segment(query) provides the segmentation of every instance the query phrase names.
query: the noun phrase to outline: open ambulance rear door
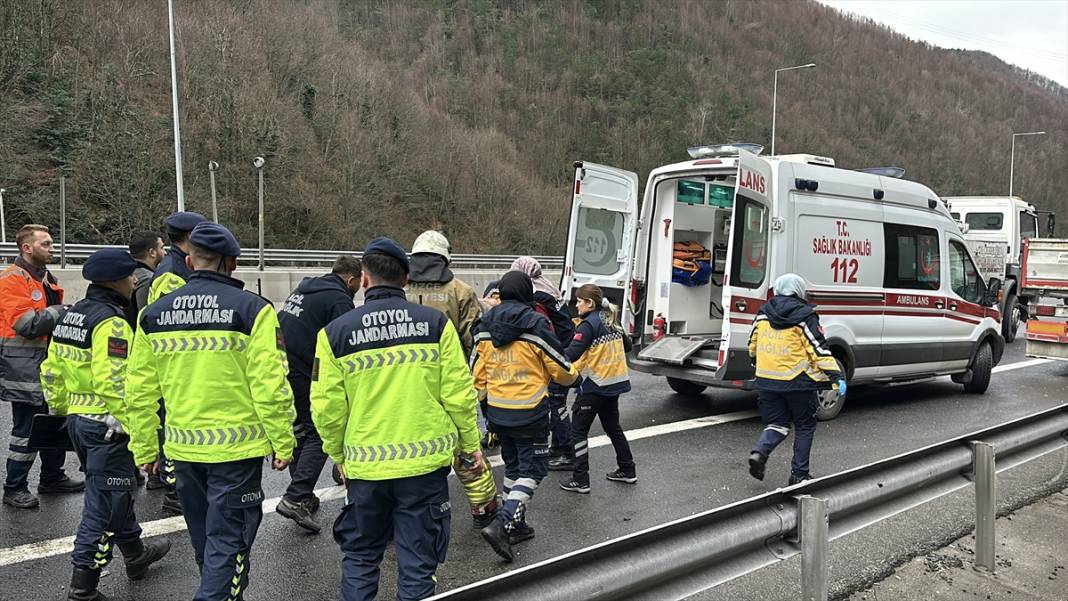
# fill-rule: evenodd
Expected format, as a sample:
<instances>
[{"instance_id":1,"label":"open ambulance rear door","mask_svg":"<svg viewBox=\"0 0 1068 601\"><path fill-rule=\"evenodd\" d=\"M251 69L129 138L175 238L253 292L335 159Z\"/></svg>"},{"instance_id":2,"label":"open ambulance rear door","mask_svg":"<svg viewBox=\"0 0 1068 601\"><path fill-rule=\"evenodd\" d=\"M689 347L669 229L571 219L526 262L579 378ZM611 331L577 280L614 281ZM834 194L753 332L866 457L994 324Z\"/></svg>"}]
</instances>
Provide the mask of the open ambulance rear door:
<instances>
[{"instance_id":1,"label":"open ambulance rear door","mask_svg":"<svg viewBox=\"0 0 1068 601\"><path fill-rule=\"evenodd\" d=\"M577 162L567 245L561 285L565 300L572 303L576 288L590 282L602 288L607 298L619 307L624 331L630 331L631 310L628 289L632 266L632 256L638 219L638 178L636 173L592 163Z\"/></svg>"},{"instance_id":2,"label":"open ambulance rear door","mask_svg":"<svg viewBox=\"0 0 1068 601\"><path fill-rule=\"evenodd\" d=\"M748 354L748 340L755 314L767 299L773 273L769 273L771 248L769 243L770 237L773 185L773 170L771 164L752 153L740 150L731 232L724 289L723 307L729 318L724 324L722 341L719 352L720 379L733 381L752 378L752 369Z\"/></svg>"}]
</instances>

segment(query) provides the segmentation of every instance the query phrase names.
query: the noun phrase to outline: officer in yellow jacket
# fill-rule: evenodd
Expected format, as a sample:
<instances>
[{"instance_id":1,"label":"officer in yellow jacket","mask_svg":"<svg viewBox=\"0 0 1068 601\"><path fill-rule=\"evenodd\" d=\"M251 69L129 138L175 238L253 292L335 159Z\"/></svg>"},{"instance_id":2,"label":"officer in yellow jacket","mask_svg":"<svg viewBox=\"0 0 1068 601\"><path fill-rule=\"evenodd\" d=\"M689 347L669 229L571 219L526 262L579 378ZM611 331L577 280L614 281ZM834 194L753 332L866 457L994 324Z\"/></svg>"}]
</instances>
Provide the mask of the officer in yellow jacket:
<instances>
[{"instance_id":1,"label":"officer in yellow jacket","mask_svg":"<svg viewBox=\"0 0 1068 601\"><path fill-rule=\"evenodd\" d=\"M577 373L549 326L549 322L534 310L534 288L530 277L519 271L510 271L503 276L498 285L501 303L491 309L476 328L475 349L471 359L476 388L481 399L486 401L486 416L489 429L498 436L505 465L504 490L506 497L495 521L481 531L483 537L506 562L515 559L511 546L535 536L526 519L527 506L548 470L549 418L548 387L551 382L566 386L576 381Z\"/></svg>"},{"instance_id":2,"label":"officer in yellow jacket","mask_svg":"<svg viewBox=\"0 0 1068 601\"><path fill-rule=\"evenodd\" d=\"M377 595L380 562L391 531L394 535L398 565L397 598L401 601L419 600L434 595L436 567L445 559L449 541L450 507L447 474L456 453L472 469L481 469L480 436L476 420L476 396L455 326L439 311L406 301L404 290L410 263L403 248L389 238L378 238L368 243L362 261L361 285L365 292L365 304L333 321L319 333L312 373L311 401L313 418L325 451L345 475L349 502L335 523L333 533L343 552L341 597L345 601L367 601Z\"/></svg>"},{"instance_id":3,"label":"officer in yellow jacket","mask_svg":"<svg viewBox=\"0 0 1068 601\"><path fill-rule=\"evenodd\" d=\"M179 495L202 580L193 600L242 599L248 584L250 550L262 517L262 470L265 457L273 456L273 469L284 470L292 458L295 440L291 427L295 417L293 395L286 377L287 363L277 315L269 301L243 289L243 282L231 277L241 248L226 227L205 221L191 231L188 265L193 272L185 285L148 306L140 314L128 371L127 384L130 448L138 464L151 472L158 457L156 439L159 398L169 399L165 430L165 453L175 461Z\"/></svg>"},{"instance_id":4,"label":"officer in yellow jacket","mask_svg":"<svg viewBox=\"0 0 1068 601\"><path fill-rule=\"evenodd\" d=\"M749 344L749 354L755 360L759 405L764 427L749 458L749 472L755 479L763 480L768 456L789 435L791 422L795 427L794 450L789 484L793 485L811 478L809 471L809 458L817 422L818 390L828 388L831 382L837 381L838 394L846 395L846 382L837 362L825 345L823 331L814 307L805 302L806 286L804 278L792 273L778 277L773 285L775 296L762 306L755 318Z\"/></svg>"},{"instance_id":5,"label":"officer in yellow jacket","mask_svg":"<svg viewBox=\"0 0 1068 601\"><path fill-rule=\"evenodd\" d=\"M66 427L87 475L82 519L77 532L71 557L74 570L67 598L76 601L90 601L104 599L97 589L102 570L111 560L115 544L123 554L128 579L138 580L144 577L150 565L163 557L171 547L167 539L142 542L142 531L134 514L132 493L137 487L135 463L127 445L125 426L128 422L124 378L133 333L125 315L134 287L133 273L138 265L129 253L116 249L103 249L92 254L82 268L82 277L91 282L84 298L66 312L54 329L48 355L41 368L42 392L55 415L68 415Z\"/></svg>"}]
</instances>

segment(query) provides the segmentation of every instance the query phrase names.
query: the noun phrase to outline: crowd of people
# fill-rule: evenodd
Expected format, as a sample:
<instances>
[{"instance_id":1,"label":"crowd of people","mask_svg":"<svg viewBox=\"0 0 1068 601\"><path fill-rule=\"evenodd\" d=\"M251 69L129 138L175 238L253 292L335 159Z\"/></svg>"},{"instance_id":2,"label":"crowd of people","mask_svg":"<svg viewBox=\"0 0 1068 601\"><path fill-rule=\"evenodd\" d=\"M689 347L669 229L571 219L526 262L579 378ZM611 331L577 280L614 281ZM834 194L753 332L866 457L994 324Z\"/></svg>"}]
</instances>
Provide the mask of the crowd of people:
<instances>
[{"instance_id":1,"label":"crowd of people","mask_svg":"<svg viewBox=\"0 0 1068 601\"><path fill-rule=\"evenodd\" d=\"M588 433L596 416L614 447L617 466L605 479L626 485L638 482L634 458L620 422L619 396L631 390L626 355L631 349L614 307L595 284L574 289L574 312L534 258L521 257L480 295L452 272L450 242L438 231L423 232L408 251L390 238L375 238L359 258L339 255L328 275L305 278L278 308L233 277L241 247L229 229L196 213L178 212L165 219L167 250L158 232L136 232L127 250L99 249L84 262L85 298L66 305L63 289L48 268L54 250L47 226L29 224L16 234L19 257L0 273L0 399L11 404L12 422L3 504L29 510L40 504L29 488L30 467L40 457L39 494L84 493L84 512L75 537L69 600L104 600L99 577L118 546L129 580L139 580L171 550L168 538L143 540L131 493L139 486L164 490L163 509L183 514L201 579L194 600L240 600L249 584L251 551L262 517L264 463L291 476L276 511L307 531L321 532L315 486L329 459L335 480L347 488L347 502L332 528L342 553L341 597L347 601L375 599L384 549L393 540L398 564L397 598L405 601L433 596L436 570L449 549L451 509L447 476L454 471L469 503L473 526L502 560L514 561L514 547L536 535L528 514L535 492L551 470L570 472L558 488L571 493L590 494ZM775 295L756 314L750 344L764 427L748 459L750 475L763 480L769 454L796 428L790 485L810 479L808 462L816 421L816 391L836 381L839 394L847 392L843 373L825 346L818 316L806 301L805 279L788 273L774 282ZM505 468L499 488L484 450L498 447ZM85 479L64 473L67 450L75 452Z\"/></svg>"},{"instance_id":2,"label":"crowd of people","mask_svg":"<svg viewBox=\"0 0 1068 601\"><path fill-rule=\"evenodd\" d=\"M535 536L529 513L532 497L550 469L571 472L559 488L573 493L590 493L588 431L597 415L615 448L618 466L606 479L627 484L637 482L634 460L619 421L619 396L630 389L625 353L629 346L613 307L596 286L581 286L575 293L576 318L534 258L522 257L480 296L450 270L450 243L439 231L423 232L409 251L388 237L371 240L360 258L339 256L329 274L305 279L277 309L233 277L241 247L228 229L192 212L178 212L164 222L169 249L159 234L145 231L132 236L128 252L109 248L92 254L81 269L89 285L84 298L70 306L49 267L53 243L47 227L27 224L16 235L20 256L0 274L0 398L11 403L13 419L3 503L17 509L32 509L40 502L29 490L29 469L40 454L39 494L84 493L84 511L75 539L68 599L83 601L104 599L99 577L118 546L129 579L139 579L171 549L167 538L143 539L132 497L138 485L164 489L163 508L184 515L201 579L195 600L241 599L249 583L251 551L262 516L264 459L273 470L289 470L290 482L276 510L305 530L321 532L314 486L329 459L348 500L332 529L342 553L342 599L374 599L384 550L392 539L397 551L399 599L422 599L434 594L436 570L448 550L451 512L447 476L453 470L463 486L475 528L503 561L514 560L514 546ZM76 455L86 478L66 474L63 439ZM496 483L485 449L499 447L505 478ZM572 388L577 395L569 412L567 397Z\"/></svg>"}]
</instances>

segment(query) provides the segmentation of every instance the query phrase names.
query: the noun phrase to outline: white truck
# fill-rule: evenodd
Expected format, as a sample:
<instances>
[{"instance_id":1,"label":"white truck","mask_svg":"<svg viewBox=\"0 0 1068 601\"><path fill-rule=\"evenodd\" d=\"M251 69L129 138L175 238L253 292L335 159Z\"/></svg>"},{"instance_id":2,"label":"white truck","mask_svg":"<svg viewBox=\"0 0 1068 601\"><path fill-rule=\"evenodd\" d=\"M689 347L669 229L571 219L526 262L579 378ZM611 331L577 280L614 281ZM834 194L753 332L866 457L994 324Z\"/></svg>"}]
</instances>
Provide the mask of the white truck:
<instances>
[{"instance_id":1,"label":"white truck","mask_svg":"<svg viewBox=\"0 0 1068 601\"><path fill-rule=\"evenodd\" d=\"M1068 360L1068 239L1036 238L1025 242L1023 252L1022 290L1032 299L1026 329L1026 355L1033 357Z\"/></svg>"},{"instance_id":2,"label":"white truck","mask_svg":"<svg viewBox=\"0 0 1068 601\"><path fill-rule=\"evenodd\" d=\"M950 207L951 215L960 225L965 239L971 249L979 270L986 277L996 277L1003 280L1003 295L1001 307L1003 315L1002 334L1007 344L1013 342L1021 326L1028 319L1028 308L1032 300L1023 291L1021 285L1021 253L1025 240L1039 236L1039 212L1034 206L1015 196L994 197L971 196L945 198ZM1053 236L1053 215L1049 212L1048 231L1047 236Z\"/></svg>"}]
</instances>

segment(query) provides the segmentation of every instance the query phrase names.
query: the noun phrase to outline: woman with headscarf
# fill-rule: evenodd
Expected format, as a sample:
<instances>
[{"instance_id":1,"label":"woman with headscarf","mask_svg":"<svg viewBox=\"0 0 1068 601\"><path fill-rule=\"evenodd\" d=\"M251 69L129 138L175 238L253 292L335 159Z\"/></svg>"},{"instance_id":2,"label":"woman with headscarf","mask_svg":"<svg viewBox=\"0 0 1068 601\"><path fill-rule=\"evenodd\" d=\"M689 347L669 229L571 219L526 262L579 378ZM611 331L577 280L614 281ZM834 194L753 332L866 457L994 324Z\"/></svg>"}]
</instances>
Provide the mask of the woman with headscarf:
<instances>
[{"instance_id":1,"label":"woman with headscarf","mask_svg":"<svg viewBox=\"0 0 1068 601\"><path fill-rule=\"evenodd\" d=\"M498 286L501 303L487 312L476 327L472 360L474 383L480 399L486 402L485 411L489 429L498 437L505 466L503 489L506 496L496 521L481 530L482 535L498 554L508 562L515 558L510 546L534 536L534 530L526 522L526 508L540 482L547 474L548 405L545 401L550 381L567 387L576 380L576 372L544 319L533 310L534 290L530 277L523 273L512 270L503 276Z\"/></svg>"},{"instance_id":2,"label":"woman with headscarf","mask_svg":"<svg viewBox=\"0 0 1068 601\"><path fill-rule=\"evenodd\" d=\"M789 272L777 278L773 285L775 296L762 306L755 318L749 344L749 353L756 365L756 385L759 392L759 406L764 427L748 460L750 475L763 481L768 456L789 435L791 423L794 427L794 451L789 485L810 479L809 458L817 422L818 390L827 388L831 382L837 381L838 394L846 395L846 382L837 362L825 345L823 331L814 307L806 302L806 282L801 276Z\"/></svg>"},{"instance_id":3,"label":"woman with headscarf","mask_svg":"<svg viewBox=\"0 0 1068 601\"><path fill-rule=\"evenodd\" d=\"M544 277L541 265L535 258L528 256L520 256L512 263L511 270L524 273L530 277L534 288L535 311L549 319L551 329L564 350L571 344L574 333L574 323L563 302L561 292L551 281ZM567 407L568 388L550 383L549 390L550 430L551 435L549 463L549 469L553 471L567 471L573 469L574 454L573 449L571 417Z\"/></svg>"}]
</instances>

